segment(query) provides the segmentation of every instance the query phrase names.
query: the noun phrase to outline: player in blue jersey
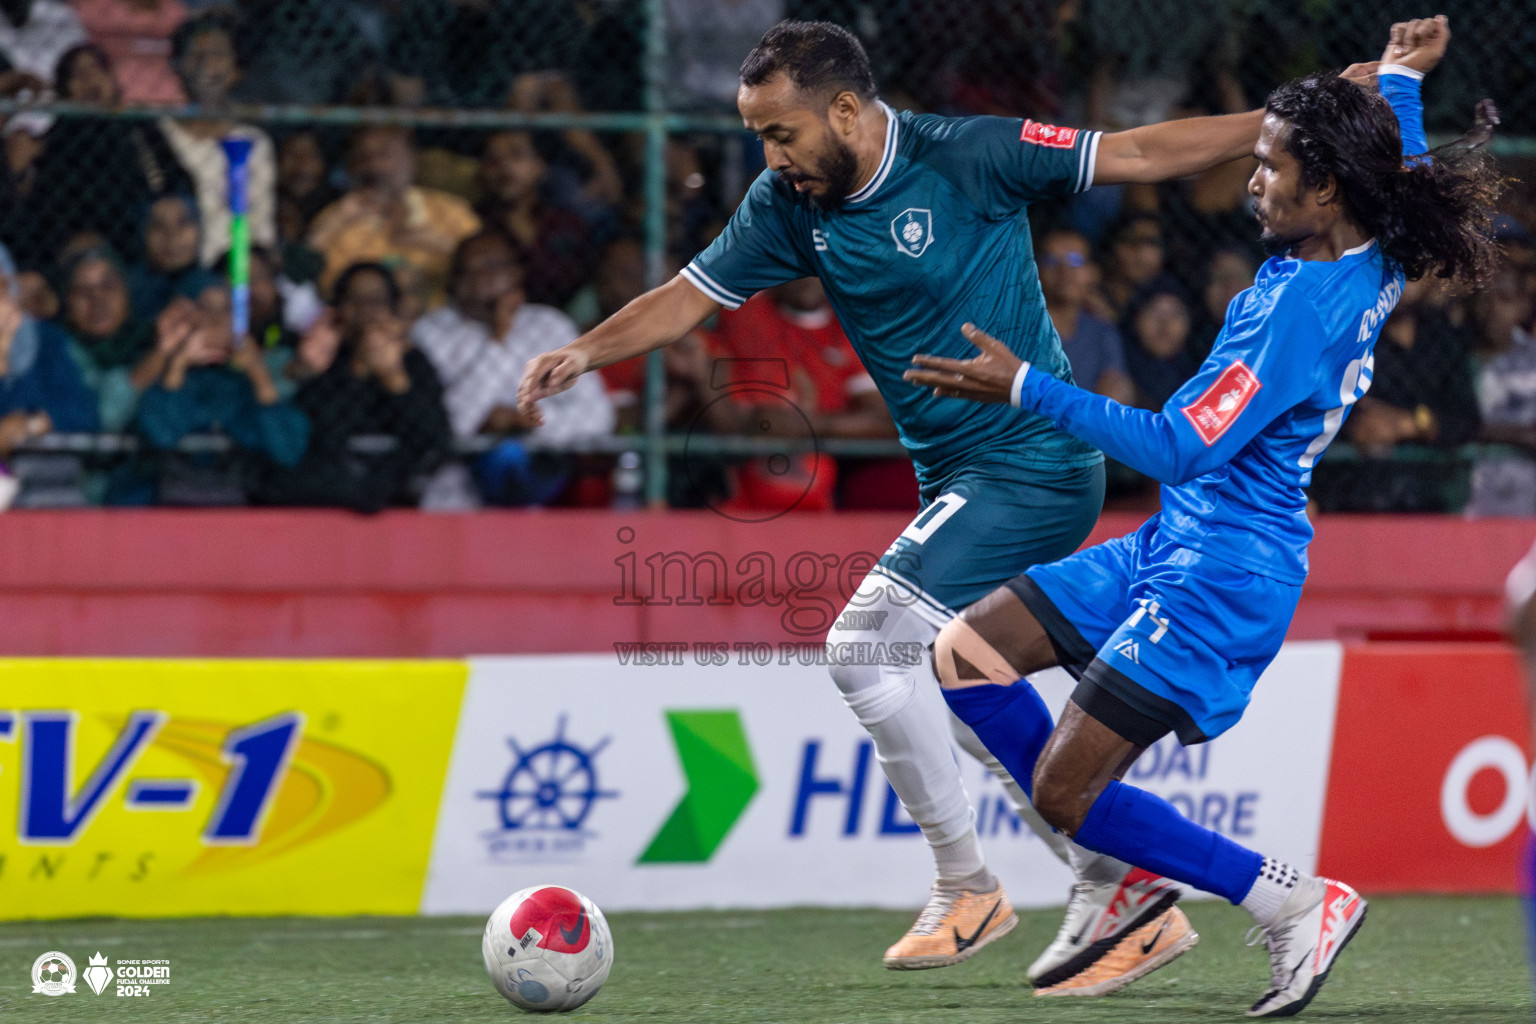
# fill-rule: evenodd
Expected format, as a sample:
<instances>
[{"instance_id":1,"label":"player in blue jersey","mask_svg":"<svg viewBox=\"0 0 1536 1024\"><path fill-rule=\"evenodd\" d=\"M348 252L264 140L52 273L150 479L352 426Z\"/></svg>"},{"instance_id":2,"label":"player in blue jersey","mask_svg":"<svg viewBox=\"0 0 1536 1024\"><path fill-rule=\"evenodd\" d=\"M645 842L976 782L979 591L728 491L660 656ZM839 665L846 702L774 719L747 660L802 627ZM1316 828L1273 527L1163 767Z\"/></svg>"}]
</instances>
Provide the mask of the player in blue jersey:
<instances>
[{"instance_id":1,"label":"player in blue jersey","mask_svg":"<svg viewBox=\"0 0 1536 1024\"><path fill-rule=\"evenodd\" d=\"M1511 611L1510 633L1520 647L1528 690L1529 708L1532 716L1530 738L1536 744L1536 545L1512 570L1506 582L1506 591ZM1528 953L1531 959L1533 982L1536 982L1536 764L1533 764L1528 790L1527 829L1520 867L1519 888L1524 905L1528 936Z\"/></svg>"},{"instance_id":2,"label":"player in blue jersey","mask_svg":"<svg viewBox=\"0 0 1536 1024\"><path fill-rule=\"evenodd\" d=\"M1070 385L969 324L964 333L983 353L970 360L920 356L907 378L944 396L1008 403L1052 422L1162 483L1162 510L1134 533L1024 573L946 626L935 642L935 669L949 705L1018 779L1033 778L1033 802L1045 820L1084 846L1228 899L1253 912L1271 956L1272 986L1249 1010L1251 1016L1292 1016L1310 1001L1365 917L1366 904L1352 888L1255 853L1185 818L1168 802L1119 780L1144 749L1171 731L1187 745L1217 737L1240 718L1256 680L1280 648L1307 572L1306 548L1312 536L1304 490L1316 461L1371 383L1372 347L1406 280L1433 273L1471 283L1487 278L1492 256L1489 215L1499 179L1478 147L1463 145L1425 153L1418 79L1441 58L1450 33L1443 17L1397 25L1378 74L1383 97L1333 74L1289 82L1269 96L1249 188L1270 259L1230 306L1213 350L1197 374L1158 411L1133 409ZM1023 676L1057 664L1080 680L1058 725Z\"/></svg>"},{"instance_id":3,"label":"player in blue jersey","mask_svg":"<svg viewBox=\"0 0 1536 1024\"><path fill-rule=\"evenodd\" d=\"M1056 378L1070 380L1069 369L1040 293L1026 214L1029 203L1104 183L1153 181L1185 175L1250 153L1263 113L1192 119L1105 134L1000 117L951 118L895 112L879 100L864 51L850 32L828 23L786 22L769 31L743 64L738 102L745 125L763 139L767 166L719 238L670 282L647 293L569 345L530 361L519 396L523 409L570 386L579 374L669 344L722 308L735 308L757 290L808 275L820 277L843 327L888 404L918 472L925 508L893 544L849 604L865 614L841 617L828 638L832 651L887 650L893 642L929 644L954 614L1024 569L1076 551L1098 517L1103 493L1101 454L1037 415L935 398L907 386L900 376L916 353L968 354L957 329L968 320L994 324L1010 349ZM885 954L887 967L906 969L955 964L1013 927L1017 919L983 857L952 746L950 717L926 681L928 668L906 664L846 664L834 658L833 679L873 742L891 784L930 844L938 871L929 903L910 931ZM1025 793L967 729L956 730L959 743L1004 778L1021 810L1080 876L1062 935L1028 971L1047 985L1070 977L1153 917L1168 916L1160 943L1136 964L1144 971L1187 949L1195 937L1173 904L1176 886L1119 861L1075 851L1039 822Z\"/></svg>"}]
</instances>

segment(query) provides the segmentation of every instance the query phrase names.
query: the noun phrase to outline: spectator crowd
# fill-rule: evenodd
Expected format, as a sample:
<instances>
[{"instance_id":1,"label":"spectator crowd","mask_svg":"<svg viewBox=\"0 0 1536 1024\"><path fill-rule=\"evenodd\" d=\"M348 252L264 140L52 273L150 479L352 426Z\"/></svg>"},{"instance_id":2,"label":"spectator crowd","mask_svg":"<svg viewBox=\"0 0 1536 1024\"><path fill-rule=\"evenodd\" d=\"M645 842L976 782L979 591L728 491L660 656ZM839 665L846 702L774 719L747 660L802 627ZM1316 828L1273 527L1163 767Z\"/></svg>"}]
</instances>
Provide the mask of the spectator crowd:
<instances>
[{"instance_id":1,"label":"spectator crowd","mask_svg":"<svg viewBox=\"0 0 1536 1024\"><path fill-rule=\"evenodd\" d=\"M644 141L623 133L409 128L397 123L258 125L239 116L261 103L491 108L530 112L635 109L643 90L643 17L632 0L281 0L215 4L200 0L0 0L0 97L74 103L71 113L15 112L0 127L0 505L259 505L448 509L612 502L613 457L594 454L592 440L643 428L644 360L609 367L546 403L541 426L516 409L516 387L527 360L573 338L644 290ZM1189 18L1190 1L1107 0L1045 5L983 0L962 20L936 0L875 4L844 0L666 0L673 66L667 101L678 112L730 112L740 58L782 16L835 17L865 34L893 103L947 113L1010 113L1114 129L1179 115L1247 109L1263 95L1243 79L1255 31L1293 40L1297 26L1234 20L1233 5L1207 0L1209 18ZM1463 296L1426 282L1410 287L1383 331L1371 390L1314 476L1318 508L1536 515L1536 253L1521 192L1498 222L1503 264L1493 288ZM1243 159L1185 182L1099 189L1031 211L1040 286L1079 385L1128 404L1160 409L1208 355L1231 299L1250 285L1261 258L1245 191L1252 163ZM670 431L785 438L895 439L895 426L814 279L766 291L664 350L663 415ZM668 501L750 514L767 509L910 508L917 499L910 466L898 458L838 458L814 451L764 457L675 459ZM716 236L763 161L750 136L672 136L664 154L667 271L675 271ZM232 234L223 139L249 139L250 333L234 335L228 275ZM1126 467L1110 465L1111 502L1155 508L1156 488ZM50 444L50 436L103 433L135 437L131 453L107 458L88 445Z\"/></svg>"}]
</instances>

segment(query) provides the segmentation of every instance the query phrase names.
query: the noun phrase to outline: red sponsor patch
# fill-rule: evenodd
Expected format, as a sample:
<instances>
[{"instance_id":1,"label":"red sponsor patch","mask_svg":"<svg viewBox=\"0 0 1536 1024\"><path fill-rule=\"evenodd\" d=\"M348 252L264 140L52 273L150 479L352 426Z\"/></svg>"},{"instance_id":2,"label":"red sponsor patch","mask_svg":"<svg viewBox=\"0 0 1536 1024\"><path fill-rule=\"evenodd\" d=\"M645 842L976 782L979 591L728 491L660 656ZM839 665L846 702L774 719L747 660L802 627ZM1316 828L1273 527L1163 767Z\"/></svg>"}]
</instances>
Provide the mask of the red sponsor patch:
<instances>
[{"instance_id":1,"label":"red sponsor patch","mask_svg":"<svg viewBox=\"0 0 1536 1024\"><path fill-rule=\"evenodd\" d=\"M1071 149L1081 129L1073 128L1065 128L1044 124L1030 120L1025 120L1021 134L1021 141L1052 148Z\"/></svg>"},{"instance_id":2,"label":"red sponsor patch","mask_svg":"<svg viewBox=\"0 0 1536 1024\"><path fill-rule=\"evenodd\" d=\"M1236 361L1224 370L1214 383L1194 402L1181 409L1205 444L1209 447L1227 431L1262 386L1256 375L1242 361Z\"/></svg>"}]
</instances>

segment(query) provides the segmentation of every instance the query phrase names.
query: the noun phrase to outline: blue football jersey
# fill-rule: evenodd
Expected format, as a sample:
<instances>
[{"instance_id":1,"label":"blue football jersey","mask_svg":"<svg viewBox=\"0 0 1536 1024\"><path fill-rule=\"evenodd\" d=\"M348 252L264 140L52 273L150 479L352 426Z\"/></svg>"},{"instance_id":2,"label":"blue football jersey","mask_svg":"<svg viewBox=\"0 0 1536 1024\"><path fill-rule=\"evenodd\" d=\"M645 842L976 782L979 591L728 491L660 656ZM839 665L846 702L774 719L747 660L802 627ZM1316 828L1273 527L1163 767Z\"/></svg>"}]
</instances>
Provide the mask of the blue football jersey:
<instances>
[{"instance_id":1,"label":"blue football jersey","mask_svg":"<svg viewBox=\"0 0 1536 1024\"><path fill-rule=\"evenodd\" d=\"M1330 262L1271 258L1259 269L1254 286L1233 299L1211 353L1198 372L1157 412L1134 409L1060 383L1051 373L1026 373L1020 402L1121 461L1162 482L1160 531L1180 544L1282 582L1301 584L1307 573L1307 546L1312 536L1304 491L1317 461L1371 383L1374 347L1382 326L1402 294L1402 269L1384 259L1372 240ZM1425 152L1417 77L1399 72L1382 76L1382 90L1398 115L1405 154Z\"/></svg>"},{"instance_id":2,"label":"blue football jersey","mask_svg":"<svg viewBox=\"0 0 1536 1024\"><path fill-rule=\"evenodd\" d=\"M1399 269L1385 265L1373 241L1331 262L1271 258L1259 270L1255 285L1234 298L1212 352L1195 376L1177 391L1160 412L1135 409L1060 383L1031 369L1025 379L1023 404L1046 415L1063 428L1093 442L1111 456L1162 482L1161 529L1182 544L1283 582L1301 583L1307 573L1306 548L1312 536L1304 491L1316 461L1341 428L1350 408L1369 388L1374 361L1372 351L1382 325L1400 296L1404 280Z\"/></svg>"},{"instance_id":3,"label":"blue football jersey","mask_svg":"<svg viewBox=\"0 0 1536 1024\"><path fill-rule=\"evenodd\" d=\"M998 335L1012 350L1055 377L1070 381L1070 369L1043 301L1025 212L1031 201L1081 191L1091 184L1099 133L996 117L950 118L894 112L882 104L888 122L883 157L873 178L834 212L824 213L767 172L758 178L720 236L682 272L691 283L727 308L735 308L758 290L804 276L819 276L845 331L888 405L923 483L938 480L980 449L1006 448L1048 468L1094 465L1102 456L1087 444L1058 431L1040 416L1021 416L1014 410L935 396L902 380L914 354L926 352L968 359L975 352L959 332L964 322L997 325Z\"/></svg>"}]
</instances>

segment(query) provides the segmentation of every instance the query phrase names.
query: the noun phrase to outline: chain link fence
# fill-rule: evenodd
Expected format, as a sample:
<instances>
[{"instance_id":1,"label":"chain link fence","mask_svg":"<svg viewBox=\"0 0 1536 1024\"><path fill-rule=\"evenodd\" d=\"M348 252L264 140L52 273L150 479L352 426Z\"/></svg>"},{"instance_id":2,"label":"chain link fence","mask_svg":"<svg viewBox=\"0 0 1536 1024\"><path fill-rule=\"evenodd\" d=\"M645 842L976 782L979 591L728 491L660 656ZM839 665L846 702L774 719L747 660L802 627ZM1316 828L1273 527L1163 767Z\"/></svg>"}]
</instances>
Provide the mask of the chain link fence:
<instances>
[{"instance_id":1,"label":"chain link fence","mask_svg":"<svg viewBox=\"0 0 1536 1024\"><path fill-rule=\"evenodd\" d=\"M1516 180L1536 153L1535 18L1527 3L1451 0L1432 13L1404 3L1232 0L523 0L283 0L215 5L187 0L0 0L0 99L6 160L0 179L0 234L17 328L0 382L0 496L26 507L91 504L422 506L673 503L759 517L792 508L910 507L916 492L888 419L814 287L783 288L660 354L587 377L531 424L514 409L521 367L669 277L717 234L763 162L734 112L737 68L765 29L784 17L837 20L864 38L884 97L899 108L1018 116L1115 130L1178 116L1250 109L1288 76L1375 58L1394 18L1446 12L1456 39L1425 91L1432 138L1458 136L1479 98L1494 97L1504 120L1495 150ZM1536 393L1530 191L1517 182L1505 202L1505 271L1486 295L1410 294L1384 335L1373 398L1318 470L1314 496L1322 509L1431 509L1536 515ZM1156 406L1199 364L1230 301L1260 262L1241 161L1184 182L1099 190L1033 211L1047 299L1108 326L1067 342L1080 384ZM250 339L236 338L230 327L228 166L221 139L250 138ZM1132 506L1150 500L1147 483L1115 467L1112 494Z\"/></svg>"}]
</instances>

